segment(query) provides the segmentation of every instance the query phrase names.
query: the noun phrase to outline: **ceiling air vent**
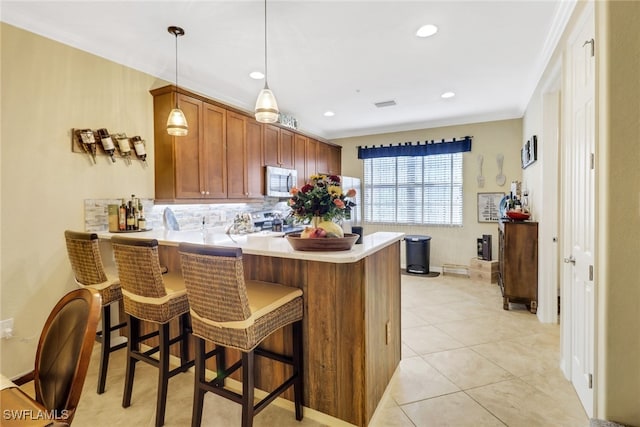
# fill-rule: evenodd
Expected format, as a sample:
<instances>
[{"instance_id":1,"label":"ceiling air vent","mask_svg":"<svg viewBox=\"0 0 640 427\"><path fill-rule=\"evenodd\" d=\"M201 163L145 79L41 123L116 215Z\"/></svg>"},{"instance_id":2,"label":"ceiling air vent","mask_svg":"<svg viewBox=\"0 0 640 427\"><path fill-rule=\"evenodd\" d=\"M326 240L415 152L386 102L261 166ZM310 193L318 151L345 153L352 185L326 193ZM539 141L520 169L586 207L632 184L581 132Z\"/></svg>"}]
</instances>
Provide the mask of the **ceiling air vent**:
<instances>
[{"instance_id":1,"label":"ceiling air vent","mask_svg":"<svg viewBox=\"0 0 640 427\"><path fill-rule=\"evenodd\" d=\"M393 100L388 100L390 101L386 101L374 103L374 105L378 108L380 108L392 106L396 105L396 102Z\"/></svg>"}]
</instances>

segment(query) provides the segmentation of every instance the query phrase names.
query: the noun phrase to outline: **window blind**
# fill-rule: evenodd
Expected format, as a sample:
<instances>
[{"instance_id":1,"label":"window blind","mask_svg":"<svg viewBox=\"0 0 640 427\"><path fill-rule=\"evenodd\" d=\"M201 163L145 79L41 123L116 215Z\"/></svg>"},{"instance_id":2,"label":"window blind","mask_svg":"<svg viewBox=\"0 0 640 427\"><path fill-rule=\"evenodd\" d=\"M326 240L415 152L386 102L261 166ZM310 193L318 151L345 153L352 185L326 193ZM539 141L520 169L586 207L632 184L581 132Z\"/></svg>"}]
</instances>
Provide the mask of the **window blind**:
<instances>
[{"instance_id":1,"label":"window blind","mask_svg":"<svg viewBox=\"0 0 640 427\"><path fill-rule=\"evenodd\" d=\"M396 223L413 225L462 225L462 217L463 199L462 195L463 175L462 153L423 156L407 156L370 158L364 159L364 218L366 222L386 224Z\"/></svg>"}]
</instances>

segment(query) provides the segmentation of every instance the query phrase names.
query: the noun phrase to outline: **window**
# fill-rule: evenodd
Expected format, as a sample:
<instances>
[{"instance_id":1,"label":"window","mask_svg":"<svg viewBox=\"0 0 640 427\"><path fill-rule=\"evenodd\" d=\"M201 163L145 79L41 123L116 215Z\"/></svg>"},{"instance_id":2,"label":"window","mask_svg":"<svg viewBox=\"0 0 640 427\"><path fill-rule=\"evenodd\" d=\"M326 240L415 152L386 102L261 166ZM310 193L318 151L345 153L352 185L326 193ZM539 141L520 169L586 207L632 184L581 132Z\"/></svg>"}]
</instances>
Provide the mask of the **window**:
<instances>
[{"instance_id":1,"label":"window","mask_svg":"<svg viewBox=\"0 0 640 427\"><path fill-rule=\"evenodd\" d=\"M462 225L463 195L463 168L462 153L422 156L407 156L368 158L364 160L364 218L366 222L386 224L429 225Z\"/></svg>"}]
</instances>

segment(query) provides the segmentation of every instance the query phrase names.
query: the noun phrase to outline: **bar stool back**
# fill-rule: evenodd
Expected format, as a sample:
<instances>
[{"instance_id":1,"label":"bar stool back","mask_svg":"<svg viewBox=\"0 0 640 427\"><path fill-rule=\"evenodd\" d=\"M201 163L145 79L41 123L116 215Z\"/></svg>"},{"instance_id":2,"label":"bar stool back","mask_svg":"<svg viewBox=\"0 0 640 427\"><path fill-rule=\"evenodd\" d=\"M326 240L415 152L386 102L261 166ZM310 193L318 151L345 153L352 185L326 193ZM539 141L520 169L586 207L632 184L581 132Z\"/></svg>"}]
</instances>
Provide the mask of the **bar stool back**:
<instances>
[{"instance_id":1,"label":"bar stool back","mask_svg":"<svg viewBox=\"0 0 640 427\"><path fill-rule=\"evenodd\" d=\"M138 239L116 236L111 239L122 288L124 307L129 323L129 344L127 350L127 364L122 407L130 407L136 362L142 361L159 368L159 372L156 411L156 427L164 424L165 411L169 378L181 372L185 372L195 363L189 359L188 348L188 339L190 330L189 307L185 287L181 275L171 272L163 275L159 261L157 239ZM169 370L170 346L174 344L179 344L181 365ZM159 338L159 345L143 351L140 345L144 340L155 336ZM157 331L141 335L141 320L158 325ZM179 322L179 334L172 338L170 334L169 322L177 318Z\"/></svg>"},{"instance_id":2,"label":"bar stool back","mask_svg":"<svg viewBox=\"0 0 640 427\"><path fill-rule=\"evenodd\" d=\"M111 304L122 300L122 294L119 279L115 271L106 271L100 253L98 236L94 233L66 230L64 234L69 259L76 283L82 288L90 288L98 291L102 299L101 316L101 331L96 332L96 340L101 343L101 351L97 394L103 394L105 387L110 353L127 346L126 342L122 342L116 345L111 346L111 332L127 327L127 322L119 322L112 325L111 312ZM121 314L120 318L125 317Z\"/></svg>"},{"instance_id":3,"label":"bar stool back","mask_svg":"<svg viewBox=\"0 0 640 427\"><path fill-rule=\"evenodd\" d=\"M286 389L293 384L296 419L301 421L303 404L302 339L303 301L301 289L273 283L245 280L243 269L241 249L197 245L182 243L179 247L183 275L189 300L196 354L196 371L192 426L201 426L204 396L209 391L242 404L242 427L252 426L254 416ZM254 354L293 365L292 375L254 406ZM293 335L292 356L276 354L257 346L273 332L292 323ZM243 395L223 387L225 378L242 366ZM242 359L227 369L225 365L223 346L242 351ZM218 372L216 378L211 381L205 380L205 360L215 354ZM216 350L207 354L205 350L205 341L216 343Z\"/></svg>"}]
</instances>

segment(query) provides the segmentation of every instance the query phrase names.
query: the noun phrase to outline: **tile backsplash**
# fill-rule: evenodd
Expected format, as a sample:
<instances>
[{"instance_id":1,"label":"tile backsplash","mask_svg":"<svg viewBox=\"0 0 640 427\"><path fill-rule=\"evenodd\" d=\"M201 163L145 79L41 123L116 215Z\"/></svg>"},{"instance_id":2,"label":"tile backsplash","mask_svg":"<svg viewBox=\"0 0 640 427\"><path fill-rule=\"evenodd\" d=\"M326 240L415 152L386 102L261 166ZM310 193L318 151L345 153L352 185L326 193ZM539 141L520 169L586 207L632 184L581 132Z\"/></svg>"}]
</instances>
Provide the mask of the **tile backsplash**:
<instances>
[{"instance_id":1,"label":"tile backsplash","mask_svg":"<svg viewBox=\"0 0 640 427\"><path fill-rule=\"evenodd\" d=\"M144 210L147 228L160 229L164 228L162 216L165 208L169 207L174 213L181 230L197 230L201 228L204 219L206 228L221 227L227 227L231 225L236 214L247 212L270 211L279 211L285 213L289 210L286 203L275 199L265 198L265 202L259 203L191 204L186 205L174 204L170 205L154 204L154 199L140 198ZM122 199L85 199L84 204L85 231L108 231L108 204L121 205Z\"/></svg>"}]
</instances>

